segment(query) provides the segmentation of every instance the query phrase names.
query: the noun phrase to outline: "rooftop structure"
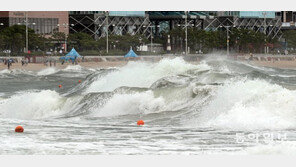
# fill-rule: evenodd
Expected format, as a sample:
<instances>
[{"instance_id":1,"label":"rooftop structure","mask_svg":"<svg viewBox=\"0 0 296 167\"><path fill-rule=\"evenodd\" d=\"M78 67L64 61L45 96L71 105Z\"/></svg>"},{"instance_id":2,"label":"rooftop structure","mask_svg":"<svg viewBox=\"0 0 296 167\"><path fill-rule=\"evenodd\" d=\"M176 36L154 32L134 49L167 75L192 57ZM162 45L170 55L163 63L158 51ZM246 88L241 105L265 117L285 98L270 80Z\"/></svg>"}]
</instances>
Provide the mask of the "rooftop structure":
<instances>
[{"instance_id":1,"label":"rooftop structure","mask_svg":"<svg viewBox=\"0 0 296 167\"><path fill-rule=\"evenodd\" d=\"M149 18L144 11L109 11L107 12L99 11L79 12L71 11L69 17L69 23L74 26L70 28L70 32L84 32L89 34L96 39L98 39L106 36L108 30L109 35L115 35L132 34L130 35L143 34L149 36L150 32L148 28L150 24Z\"/></svg>"}]
</instances>

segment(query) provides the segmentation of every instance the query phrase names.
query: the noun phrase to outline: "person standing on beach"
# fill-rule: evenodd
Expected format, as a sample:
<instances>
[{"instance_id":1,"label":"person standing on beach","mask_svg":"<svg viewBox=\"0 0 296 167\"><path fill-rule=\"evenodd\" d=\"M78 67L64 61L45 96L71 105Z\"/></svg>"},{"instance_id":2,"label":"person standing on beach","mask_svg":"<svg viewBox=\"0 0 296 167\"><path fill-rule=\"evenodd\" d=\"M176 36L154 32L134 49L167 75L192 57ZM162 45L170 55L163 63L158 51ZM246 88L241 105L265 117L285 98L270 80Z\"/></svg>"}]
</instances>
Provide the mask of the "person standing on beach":
<instances>
[{"instance_id":1,"label":"person standing on beach","mask_svg":"<svg viewBox=\"0 0 296 167\"><path fill-rule=\"evenodd\" d=\"M29 58L28 58L24 60L26 66L27 64L28 66L29 60Z\"/></svg>"},{"instance_id":2,"label":"person standing on beach","mask_svg":"<svg viewBox=\"0 0 296 167\"><path fill-rule=\"evenodd\" d=\"M75 65L79 65L78 64L76 57L75 57L74 61Z\"/></svg>"},{"instance_id":3,"label":"person standing on beach","mask_svg":"<svg viewBox=\"0 0 296 167\"><path fill-rule=\"evenodd\" d=\"M253 55L254 54L250 53L249 61L252 61L253 59Z\"/></svg>"},{"instance_id":4,"label":"person standing on beach","mask_svg":"<svg viewBox=\"0 0 296 167\"><path fill-rule=\"evenodd\" d=\"M12 64L12 60L10 59L8 59L7 62L8 69L10 69L10 67Z\"/></svg>"}]
</instances>

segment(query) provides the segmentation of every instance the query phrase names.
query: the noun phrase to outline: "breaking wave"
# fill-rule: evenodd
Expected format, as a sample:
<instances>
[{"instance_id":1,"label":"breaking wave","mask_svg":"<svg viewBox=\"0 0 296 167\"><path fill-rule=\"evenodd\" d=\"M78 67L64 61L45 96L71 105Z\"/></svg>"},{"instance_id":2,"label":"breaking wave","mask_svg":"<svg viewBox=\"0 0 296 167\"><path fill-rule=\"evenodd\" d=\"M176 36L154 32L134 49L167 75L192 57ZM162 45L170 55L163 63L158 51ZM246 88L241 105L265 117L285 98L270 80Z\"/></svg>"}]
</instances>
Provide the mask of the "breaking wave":
<instances>
[{"instance_id":1,"label":"breaking wave","mask_svg":"<svg viewBox=\"0 0 296 167\"><path fill-rule=\"evenodd\" d=\"M199 69L201 70L205 70L209 68L206 64L196 65L190 64L186 62L180 58L173 59L162 59L159 63L137 62L130 62L125 66L116 71L110 73L103 77L99 76L96 81L93 82L86 91L89 92L97 92L112 91L117 88L122 86L137 87L148 87L156 81L164 77L169 76L173 76L178 74L182 74L189 70Z\"/></svg>"},{"instance_id":2,"label":"breaking wave","mask_svg":"<svg viewBox=\"0 0 296 167\"><path fill-rule=\"evenodd\" d=\"M279 129L296 128L296 110L294 106L296 105L296 91L287 89L275 84L272 84L266 81L258 79L253 80L245 79L241 79L239 80L229 80L225 85L221 86L213 93L213 97L207 106L204 107L198 120L202 122L204 126L216 127L219 128L242 129Z\"/></svg>"},{"instance_id":3,"label":"breaking wave","mask_svg":"<svg viewBox=\"0 0 296 167\"><path fill-rule=\"evenodd\" d=\"M55 73L59 71L59 70L53 67L48 67L50 68L46 68L38 72L37 71L37 75L41 76L54 74Z\"/></svg>"},{"instance_id":4,"label":"breaking wave","mask_svg":"<svg viewBox=\"0 0 296 167\"><path fill-rule=\"evenodd\" d=\"M181 57L173 59L164 59L157 63L139 62L130 62L125 66L119 68L105 69L91 71L80 85L63 90L42 90L22 92L0 99L0 113L2 117L25 119L43 119L47 118L84 116L91 117L113 117L138 115L139 117L153 115L151 119L157 120L160 114L166 114L181 126L185 125L187 121L193 121L197 126L237 130L244 129L287 129L296 127L296 95L295 88L287 88L276 81L279 77L293 75L285 71L269 70L262 68L255 68L251 65L228 60L205 60L197 64L186 63ZM86 71L80 65L70 66L63 70L48 68L38 72L38 76L49 75L59 72L60 77L74 71Z\"/></svg>"},{"instance_id":5,"label":"breaking wave","mask_svg":"<svg viewBox=\"0 0 296 167\"><path fill-rule=\"evenodd\" d=\"M21 92L8 98L0 100L0 111L1 117L9 118L28 119L36 119L47 118L61 115L67 113L71 108L73 104L72 98L67 98L60 96L57 92L49 90L42 90L41 92L37 91Z\"/></svg>"}]
</instances>

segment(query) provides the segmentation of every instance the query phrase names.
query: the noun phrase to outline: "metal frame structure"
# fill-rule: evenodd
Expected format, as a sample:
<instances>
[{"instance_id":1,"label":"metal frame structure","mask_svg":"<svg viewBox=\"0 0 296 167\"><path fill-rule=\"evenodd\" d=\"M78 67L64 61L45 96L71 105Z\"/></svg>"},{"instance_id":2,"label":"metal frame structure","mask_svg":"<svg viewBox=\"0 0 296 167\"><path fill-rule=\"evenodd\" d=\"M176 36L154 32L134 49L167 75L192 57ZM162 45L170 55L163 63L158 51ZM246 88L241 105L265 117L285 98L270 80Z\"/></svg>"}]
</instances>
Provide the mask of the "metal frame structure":
<instances>
[{"instance_id":1,"label":"metal frame structure","mask_svg":"<svg viewBox=\"0 0 296 167\"><path fill-rule=\"evenodd\" d=\"M75 15L69 15L70 23L75 25L71 27L70 31L75 32L84 32L89 34L96 39L99 39L106 36L107 34L107 27L108 29L108 35L120 35L129 34L133 35L142 34L146 36L148 38L150 38L151 33L149 28L146 27L152 26L152 25L147 14L145 17L135 16L109 16L107 12L96 14Z\"/></svg>"},{"instance_id":2,"label":"metal frame structure","mask_svg":"<svg viewBox=\"0 0 296 167\"><path fill-rule=\"evenodd\" d=\"M223 26L221 27L231 26L240 29L240 28L244 28L256 31L257 32L259 31L264 33L266 29L266 35L267 37L271 37L272 39L276 38L281 39L282 35L283 35L281 18L280 17L272 18L242 18L231 16L227 16L225 17L216 17L212 19L205 19L204 28L206 30L216 30L220 27Z\"/></svg>"},{"instance_id":3,"label":"metal frame structure","mask_svg":"<svg viewBox=\"0 0 296 167\"><path fill-rule=\"evenodd\" d=\"M267 37L275 38L279 40L282 38L283 33L281 17L277 16L274 18L257 18L247 17L243 18L235 15L219 15L215 16L207 12L192 11L188 12L180 11L158 11L154 12L146 12L146 16L115 16L109 15L109 12L103 12L91 14L84 14L74 15L76 14L69 15L69 23L75 25L69 28L71 32L84 32L90 34L95 39L107 37L107 44L108 42L108 36L113 35L123 35L127 34L134 35L138 34L143 35L148 39L151 39L151 35L155 37L159 37L162 35L161 31L166 31L162 27L166 27L170 30L182 25L187 25L186 28L195 27L199 29L209 30L213 30L215 31L222 27L226 29L231 28L241 28L253 30L259 32L265 33ZM180 48L182 51L184 41L181 40ZM187 47L185 46L185 53L187 53ZM178 39L172 39L173 43ZM106 49L108 53L108 43ZM187 41L186 39L185 44L186 46Z\"/></svg>"},{"instance_id":4,"label":"metal frame structure","mask_svg":"<svg viewBox=\"0 0 296 167\"><path fill-rule=\"evenodd\" d=\"M147 14L143 17L139 16L109 16L107 11L102 13L86 14L69 14L69 24L74 24L74 26L70 28L70 32L74 33L75 32L83 32L89 34L96 39L99 39L107 35L107 26L108 28L108 35L121 35L128 34L135 35L140 34L144 35L148 39L153 34L156 36L160 36L160 24L168 24L169 29L173 29L179 25L184 25L185 23L184 14L179 14L182 12L173 12L177 15L168 15L164 16L158 15L151 15ZM187 16L188 22L191 24L187 27L197 27L201 29L203 28L204 19L208 16L202 15L195 15L189 12ZM153 26L153 29L147 28Z\"/></svg>"},{"instance_id":5,"label":"metal frame structure","mask_svg":"<svg viewBox=\"0 0 296 167\"><path fill-rule=\"evenodd\" d=\"M175 12L171 11L173 12L154 12L156 14L153 14L153 12L149 12L147 12L152 14L149 16L150 21L154 23L155 26L157 26L164 23L168 24L169 30L173 29L179 25L185 25L189 24L188 27L197 27L201 29L203 28L203 23L205 18L209 16L205 15L197 15L200 13L196 12ZM159 28L157 28L155 33L159 36L160 34Z\"/></svg>"},{"instance_id":6,"label":"metal frame structure","mask_svg":"<svg viewBox=\"0 0 296 167\"><path fill-rule=\"evenodd\" d=\"M69 14L69 24L73 24L75 26L70 27L70 33L76 32L75 33L79 32L83 32L92 35L95 33L94 18L95 14Z\"/></svg>"}]
</instances>

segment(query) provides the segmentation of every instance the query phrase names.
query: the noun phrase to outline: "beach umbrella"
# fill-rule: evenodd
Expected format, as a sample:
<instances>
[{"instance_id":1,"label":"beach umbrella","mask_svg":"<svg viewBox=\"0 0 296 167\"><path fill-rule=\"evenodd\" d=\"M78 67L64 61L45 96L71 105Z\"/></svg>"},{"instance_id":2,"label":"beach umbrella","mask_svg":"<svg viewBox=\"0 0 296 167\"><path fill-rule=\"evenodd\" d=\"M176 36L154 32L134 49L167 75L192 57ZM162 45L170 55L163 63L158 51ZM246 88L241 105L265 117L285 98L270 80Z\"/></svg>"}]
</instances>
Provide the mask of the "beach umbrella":
<instances>
[{"instance_id":1,"label":"beach umbrella","mask_svg":"<svg viewBox=\"0 0 296 167\"><path fill-rule=\"evenodd\" d=\"M70 60L68 59L74 60L78 58L79 58L83 57L81 56L80 55L73 47L72 49L69 53L64 56L60 57L60 59L65 60Z\"/></svg>"},{"instance_id":2,"label":"beach umbrella","mask_svg":"<svg viewBox=\"0 0 296 167\"><path fill-rule=\"evenodd\" d=\"M138 56L132 49L132 47L129 52L124 56L125 58L134 57L138 57Z\"/></svg>"}]
</instances>

